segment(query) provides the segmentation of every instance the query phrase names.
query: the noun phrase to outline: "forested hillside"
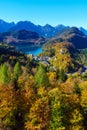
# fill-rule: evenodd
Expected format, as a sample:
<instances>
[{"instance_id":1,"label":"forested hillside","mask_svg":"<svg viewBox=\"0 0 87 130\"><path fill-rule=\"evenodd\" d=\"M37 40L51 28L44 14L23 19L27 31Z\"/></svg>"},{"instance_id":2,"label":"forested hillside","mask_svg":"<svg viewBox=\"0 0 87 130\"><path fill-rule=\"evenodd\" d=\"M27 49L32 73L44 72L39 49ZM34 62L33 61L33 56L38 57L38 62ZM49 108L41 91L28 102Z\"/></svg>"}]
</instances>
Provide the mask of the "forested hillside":
<instances>
[{"instance_id":1,"label":"forested hillside","mask_svg":"<svg viewBox=\"0 0 87 130\"><path fill-rule=\"evenodd\" d=\"M64 43L62 44L57 44L48 49L51 55L50 56L50 63L46 65L41 62L42 61L37 61L31 57L17 52L13 49L13 52L11 47L1 45L2 51L5 47L5 51L2 52L4 53L0 53L0 128L3 130L58 130L87 130L87 73L83 74L80 73L79 66L80 68L79 62L77 65L77 72L72 73L76 64L72 56L73 51L75 51L71 43ZM8 53L8 55L5 54L6 50ZM72 72L69 74L65 72L67 72ZM49 54L49 53L44 53L46 54L44 55ZM43 55L45 54L40 54Z\"/></svg>"}]
</instances>

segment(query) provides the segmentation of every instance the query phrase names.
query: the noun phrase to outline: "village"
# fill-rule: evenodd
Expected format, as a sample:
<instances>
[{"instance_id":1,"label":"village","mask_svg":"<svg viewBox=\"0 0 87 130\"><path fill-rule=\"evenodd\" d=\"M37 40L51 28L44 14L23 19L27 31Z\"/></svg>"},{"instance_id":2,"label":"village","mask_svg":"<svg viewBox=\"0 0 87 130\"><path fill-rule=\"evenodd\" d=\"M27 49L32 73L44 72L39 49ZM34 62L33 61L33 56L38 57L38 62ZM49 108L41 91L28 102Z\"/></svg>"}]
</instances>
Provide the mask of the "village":
<instances>
[{"instance_id":1,"label":"village","mask_svg":"<svg viewBox=\"0 0 87 130\"><path fill-rule=\"evenodd\" d=\"M45 65L49 65L50 57L48 56L40 56L40 57L37 55L29 54L29 58L30 57L36 61L40 61L41 63Z\"/></svg>"}]
</instances>

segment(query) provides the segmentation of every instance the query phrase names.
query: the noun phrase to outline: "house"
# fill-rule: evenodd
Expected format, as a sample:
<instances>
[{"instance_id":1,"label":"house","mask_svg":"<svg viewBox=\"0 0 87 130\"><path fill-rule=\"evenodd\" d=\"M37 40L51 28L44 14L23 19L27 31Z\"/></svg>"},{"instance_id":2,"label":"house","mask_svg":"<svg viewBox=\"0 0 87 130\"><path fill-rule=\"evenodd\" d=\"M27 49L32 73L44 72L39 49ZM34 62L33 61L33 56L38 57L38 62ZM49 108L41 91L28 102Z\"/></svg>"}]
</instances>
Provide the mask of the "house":
<instances>
[{"instance_id":1,"label":"house","mask_svg":"<svg viewBox=\"0 0 87 130\"><path fill-rule=\"evenodd\" d=\"M66 53L65 50L61 49L60 52L60 54L65 54Z\"/></svg>"}]
</instances>

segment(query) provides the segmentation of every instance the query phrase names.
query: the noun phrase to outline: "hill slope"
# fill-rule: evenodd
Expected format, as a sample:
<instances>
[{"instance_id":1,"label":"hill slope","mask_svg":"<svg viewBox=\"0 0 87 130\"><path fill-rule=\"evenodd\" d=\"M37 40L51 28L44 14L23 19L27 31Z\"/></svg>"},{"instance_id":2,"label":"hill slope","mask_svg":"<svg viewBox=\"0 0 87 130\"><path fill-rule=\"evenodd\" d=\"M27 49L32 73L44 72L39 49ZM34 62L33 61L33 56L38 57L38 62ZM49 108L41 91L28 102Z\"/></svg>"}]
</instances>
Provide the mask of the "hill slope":
<instances>
[{"instance_id":1,"label":"hill slope","mask_svg":"<svg viewBox=\"0 0 87 130\"><path fill-rule=\"evenodd\" d=\"M47 43L50 44L51 44L59 42L63 42L64 41L71 42L76 48L80 49L87 48L87 36L77 28L75 27L71 27L73 28L69 28L61 32L60 34L56 35L57 36L53 38Z\"/></svg>"},{"instance_id":2,"label":"hill slope","mask_svg":"<svg viewBox=\"0 0 87 130\"><path fill-rule=\"evenodd\" d=\"M35 32L28 31L24 30L20 30L18 31L11 31L3 33L0 34L0 42L10 44L16 45L17 44L25 44L36 45L43 44L45 40L44 38L40 36Z\"/></svg>"}]
</instances>

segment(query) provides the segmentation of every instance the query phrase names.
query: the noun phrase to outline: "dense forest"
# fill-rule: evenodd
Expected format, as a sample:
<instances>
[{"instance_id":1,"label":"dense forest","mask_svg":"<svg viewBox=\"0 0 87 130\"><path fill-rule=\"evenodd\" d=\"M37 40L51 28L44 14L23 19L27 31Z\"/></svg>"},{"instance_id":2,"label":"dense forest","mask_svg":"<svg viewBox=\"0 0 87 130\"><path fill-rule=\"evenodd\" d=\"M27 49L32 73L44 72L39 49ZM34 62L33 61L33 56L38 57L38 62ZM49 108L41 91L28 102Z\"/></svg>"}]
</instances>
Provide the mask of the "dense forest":
<instances>
[{"instance_id":1,"label":"dense forest","mask_svg":"<svg viewBox=\"0 0 87 130\"><path fill-rule=\"evenodd\" d=\"M76 51L73 46L69 43L63 43L61 44L56 44L50 47L50 45L48 50L44 49L43 53L39 55L40 56L38 57L46 55L51 57L50 58L49 64L45 65L41 61L37 61L29 56L23 54L14 50L14 48L4 44L5 45L0 44L0 48L2 51L0 54L0 129L3 130L87 130L87 74L86 72L82 74L82 65L84 65L86 55L84 55L85 59L81 58L82 54L86 52L86 50L78 50ZM75 58L75 54L79 54L77 58ZM82 59L82 63L80 62ZM74 51L74 56L73 54Z\"/></svg>"}]
</instances>

